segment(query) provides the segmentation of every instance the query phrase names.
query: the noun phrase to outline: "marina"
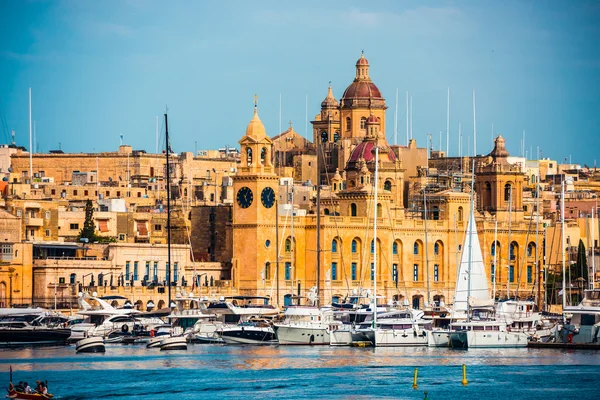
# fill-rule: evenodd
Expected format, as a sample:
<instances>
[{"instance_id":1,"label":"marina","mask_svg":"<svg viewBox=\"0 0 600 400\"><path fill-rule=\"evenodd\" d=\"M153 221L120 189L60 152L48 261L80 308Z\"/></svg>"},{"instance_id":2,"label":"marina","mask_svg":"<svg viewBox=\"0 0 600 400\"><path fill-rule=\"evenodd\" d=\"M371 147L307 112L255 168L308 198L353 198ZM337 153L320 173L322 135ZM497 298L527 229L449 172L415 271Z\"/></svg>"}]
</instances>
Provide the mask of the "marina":
<instances>
[{"instance_id":1,"label":"marina","mask_svg":"<svg viewBox=\"0 0 600 400\"><path fill-rule=\"evenodd\" d=\"M73 355L72 347L42 347L2 350L0 354L0 379L7 383L9 364L13 366L13 379L33 382L41 377L48 380L50 391L59 399L80 399L131 398L150 399L163 398L194 399L200 395L212 398L235 399L244 397L293 399L306 398L400 398L423 399L426 390L430 399L480 399L483 391L489 399L559 399L576 394L577 399L595 399L599 388L597 378L600 374L600 358L595 351L572 351L555 349L480 349L467 351L424 347L416 348L334 348L327 346L257 346L190 345L187 352L168 352L137 346L107 345L106 353ZM467 367L468 386L461 385L461 367L464 363ZM414 368L419 368L418 390L412 389Z\"/></svg>"}]
</instances>

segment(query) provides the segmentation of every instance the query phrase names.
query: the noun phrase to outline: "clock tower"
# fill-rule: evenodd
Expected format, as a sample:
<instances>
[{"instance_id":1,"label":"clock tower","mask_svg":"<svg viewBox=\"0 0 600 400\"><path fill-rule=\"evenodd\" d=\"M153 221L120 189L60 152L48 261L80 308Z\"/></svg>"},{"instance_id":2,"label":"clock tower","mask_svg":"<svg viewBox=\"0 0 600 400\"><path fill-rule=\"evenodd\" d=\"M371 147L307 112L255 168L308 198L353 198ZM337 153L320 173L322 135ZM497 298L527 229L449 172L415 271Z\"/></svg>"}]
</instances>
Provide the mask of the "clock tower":
<instances>
[{"instance_id":1,"label":"clock tower","mask_svg":"<svg viewBox=\"0 0 600 400\"><path fill-rule=\"evenodd\" d=\"M233 210L233 245L232 276L234 280L234 286L238 287L241 295L262 295L270 292L271 285L270 280L275 278L276 254L276 237L275 233L278 180L272 160L272 140L266 135L266 130L258 115L257 102L255 95L254 114L247 127L246 133L239 142L241 154L241 162L236 175L233 178L234 201Z\"/></svg>"}]
</instances>

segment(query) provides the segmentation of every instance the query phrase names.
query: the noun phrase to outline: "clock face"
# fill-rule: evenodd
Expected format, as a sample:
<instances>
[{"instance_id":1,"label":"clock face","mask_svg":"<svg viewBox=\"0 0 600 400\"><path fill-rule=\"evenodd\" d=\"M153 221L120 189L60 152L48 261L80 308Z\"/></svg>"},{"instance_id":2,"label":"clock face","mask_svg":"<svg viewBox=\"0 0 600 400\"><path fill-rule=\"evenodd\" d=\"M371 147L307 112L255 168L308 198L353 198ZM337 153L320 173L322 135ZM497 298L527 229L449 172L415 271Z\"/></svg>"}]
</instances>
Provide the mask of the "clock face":
<instances>
[{"instance_id":1,"label":"clock face","mask_svg":"<svg viewBox=\"0 0 600 400\"><path fill-rule=\"evenodd\" d=\"M253 193L251 189L247 187L241 187L237 194L237 201L238 205L242 208L247 208L252 204L253 200Z\"/></svg>"},{"instance_id":2,"label":"clock face","mask_svg":"<svg viewBox=\"0 0 600 400\"><path fill-rule=\"evenodd\" d=\"M274 191L271 187L267 187L262 190L261 195L261 201L264 207L269 208L270 208L274 205L275 201L275 195Z\"/></svg>"}]
</instances>

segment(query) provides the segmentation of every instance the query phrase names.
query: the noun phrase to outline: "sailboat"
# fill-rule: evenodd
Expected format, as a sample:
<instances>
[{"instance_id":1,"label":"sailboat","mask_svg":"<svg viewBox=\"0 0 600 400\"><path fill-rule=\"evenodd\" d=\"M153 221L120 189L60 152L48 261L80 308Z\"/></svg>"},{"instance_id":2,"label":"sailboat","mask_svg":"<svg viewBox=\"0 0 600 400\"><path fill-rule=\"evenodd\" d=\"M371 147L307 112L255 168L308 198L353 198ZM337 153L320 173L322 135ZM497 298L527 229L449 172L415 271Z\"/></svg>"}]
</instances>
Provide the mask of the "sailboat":
<instances>
[{"instance_id":1,"label":"sailboat","mask_svg":"<svg viewBox=\"0 0 600 400\"><path fill-rule=\"evenodd\" d=\"M495 311L494 302L489 295L484 263L474 215L474 191L471 190L471 203L469 220L463 246L467 251L463 252L455 291L454 308L454 316L464 320L450 323L449 340L449 345L454 348L503 347L527 347L527 334L520 332L511 332L509 322L495 319ZM474 184L474 165L473 163L472 181Z\"/></svg>"}]
</instances>

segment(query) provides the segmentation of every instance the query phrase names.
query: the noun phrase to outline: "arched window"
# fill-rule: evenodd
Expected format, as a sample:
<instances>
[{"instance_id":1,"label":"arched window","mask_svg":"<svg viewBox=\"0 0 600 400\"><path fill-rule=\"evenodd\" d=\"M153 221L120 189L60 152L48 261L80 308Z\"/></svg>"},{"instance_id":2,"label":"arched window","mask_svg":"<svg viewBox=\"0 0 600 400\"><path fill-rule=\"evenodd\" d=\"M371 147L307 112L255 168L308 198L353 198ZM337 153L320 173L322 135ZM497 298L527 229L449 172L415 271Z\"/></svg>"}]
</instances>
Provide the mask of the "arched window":
<instances>
[{"instance_id":1,"label":"arched window","mask_svg":"<svg viewBox=\"0 0 600 400\"><path fill-rule=\"evenodd\" d=\"M383 216L382 210L382 206L381 203L378 203L377 206L377 216L378 218L382 218Z\"/></svg>"},{"instance_id":2,"label":"arched window","mask_svg":"<svg viewBox=\"0 0 600 400\"><path fill-rule=\"evenodd\" d=\"M439 255L440 247L439 243L437 241L434 245L434 255Z\"/></svg>"},{"instance_id":3,"label":"arched window","mask_svg":"<svg viewBox=\"0 0 600 400\"><path fill-rule=\"evenodd\" d=\"M518 245L516 242L512 242L510 245L510 260L515 260L517 256L518 250Z\"/></svg>"},{"instance_id":4,"label":"arched window","mask_svg":"<svg viewBox=\"0 0 600 400\"><path fill-rule=\"evenodd\" d=\"M326 143L328 140L328 133L326 131L322 131L321 134L321 141L322 143Z\"/></svg>"},{"instance_id":5,"label":"arched window","mask_svg":"<svg viewBox=\"0 0 600 400\"><path fill-rule=\"evenodd\" d=\"M531 183L535 184L536 182L536 176L537 175L533 174L531 176Z\"/></svg>"},{"instance_id":6,"label":"arched window","mask_svg":"<svg viewBox=\"0 0 600 400\"><path fill-rule=\"evenodd\" d=\"M355 203L351 203L350 207L351 209L351 216L353 216L353 217L357 216L357 205Z\"/></svg>"},{"instance_id":7,"label":"arched window","mask_svg":"<svg viewBox=\"0 0 600 400\"><path fill-rule=\"evenodd\" d=\"M510 183L507 183L504 188L504 201L508 202L509 201L511 200L512 192Z\"/></svg>"},{"instance_id":8,"label":"arched window","mask_svg":"<svg viewBox=\"0 0 600 400\"><path fill-rule=\"evenodd\" d=\"M419 247L420 247L418 242L414 242L413 250L413 254L416 255L420 254L419 253Z\"/></svg>"},{"instance_id":9,"label":"arched window","mask_svg":"<svg viewBox=\"0 0 600 400\"><path fill-rule=\"evenodd\" d=\"M285 251L287 252L291 252L291 239L289 238L287 238L285 242Z\"/></svg>"},{"instance_id":10,"label":"arched window","mask_svg":"<svg viewBox=\"0 0 600 400\"><path fill-rule=\"evenodd\" d=\"M527 256L530 257L534 256L535 252L535 250L536 246L534 242L530 242L527 249Z\"/></svg>"},{"instance_id":11,"label":"arched window","mask_svg":"<svg viewBox=\"0 0 600 400\"><path fill-rule=\"evenodd\" d=\"M347 117L346 120L346 130L349 131L351 130L352 126L351 118L349 117Z\"/></svg>"},{"instance_id":12,"label":"arched window","mask_svg":"<svg viewBox=\"0 0 600 400\"><path fill-rule=\"evenodd\" d=\"M361 130L366 128L366 119L367 121L366 117L361 117L360 124L360 128Z\"/></svg>"},{"instance_id":13,"label":"arched window","mask_svg":"<svg viewBox=\"0 0 600 400\"><path fill-rule=\"evenodd\" d=\"M333 136L333 140L334 142L338 142L339 140L339 136L340 138L339 132L335 131Z\"/></svg>"},{"instance_id":14,"label":"arched window","mask_svg":"<svg viewBox=\"0 0 600 400\"><path fill-rule=\"evenodd\" d=\"M352 241L351 248L352 253L357 253L357 251L358 243L356 239L355 239Z\"/></svg>"},{"instance_id":15,"label":"arched window","mask_svg":"<svg viewBox=\"0 0 600 400\"><path fill-rule=\"evenodd\" d=\"M263 147L261 150L261 160L260 158L261 164L263 164L264 166L266 158L267 154L267 149Z\"/></svg>"},{"instance_id":16,"label":"arched window","mask_svg":"<svg viewBox=\"0 0 600 400\"><path fill-rule=\"evenodd\" d=\"M270 262L266 262L265 265L265 278L266 280L270 280L271 279Z\"/></svg>"},{"instance_id":17,"label":"arched window","mask_svg":"<svg viewBox=\"0 0 600 400\"><path fill-rule=\"evenodd\" d=\"M371 253L374 253L374 242L375 241L371 240L371 244L370 249Z\"/></svg>"},{"instance_id":18,"label":"arched window","mask_svg":"<svg viewBox=\"0 0 600 400\"><path fill-rule=\"evenodd\" d=\"M464 217L464 211L462 206L459 206L458 211L458 221L461 222L463 221Z\"/></svg>"},{"instance_id":19,"label":"arched window","mask_svg":"<svg viewBox=\"0 0 600 400\"><path fill-rule=\"evenodd\" d=\"M332 253L337 253L338 249L338 243L336 239L333 239L332 242L332 250L331 248Z\"/></svg>"},{"instance_id":20,"label":"arched window","mask_svg":"<svg viewBox=\"0 0 600 400\"><path fill-rule=\"evenodd\" d=\"M327 215L331 214L330 213L329 209L327 208L324 209L324 214Z\"/></svg>"},{"instance_id":21,"label":"arched window","mask_svg":"<svg viewBox=\"0 0 600 400\"><path fill-rule=\"evenodd\" d=\"M390 180L386 180L384 184L384 190L389 191L393 190L392 189L392 182Z\"/></svg>"},{"instance_id":22,"label":"arched window","mask_svg":"<svg viewBox=\"0 0 600 400\"><path fill-rule=\"evenodd\" d=\"M398 253L398 243L396 242L394 242L392 246L392 251L393 255L397 255Z\"/></svg>"},{"instance_id":23,"label":"arched window","mask_svg":"<svg viewBox=\"0 0 600 400\"><path fill-rule=\"evenodd\" d=\"M500 244L498 242L494 242L491 247L491 255L492 257L496 256L497 252L496 254L497 250L499 252L500 250ZM497 254L499 255L499 253Z\"/></svg>"},{"instance_id":24,"label":"arched window","mask_svg":"<svg viewBox=\"0 0 600 400\"><path fill-rule=\"evenodd\" d=\"M491 186L490 182L485 182L483 200L483 206L486 207L491 206Z\"/></svg>"},{"instance_id":25,"label":"arched window","mask_svg":"<svg viewBox=\"0 0 600 400\"><path fill-rule=\"evenodd\" d=\"M246 150L247 164L248 166L252 164L252 149L249 147L247 147Z\"/></svg>"}]
</instances>

